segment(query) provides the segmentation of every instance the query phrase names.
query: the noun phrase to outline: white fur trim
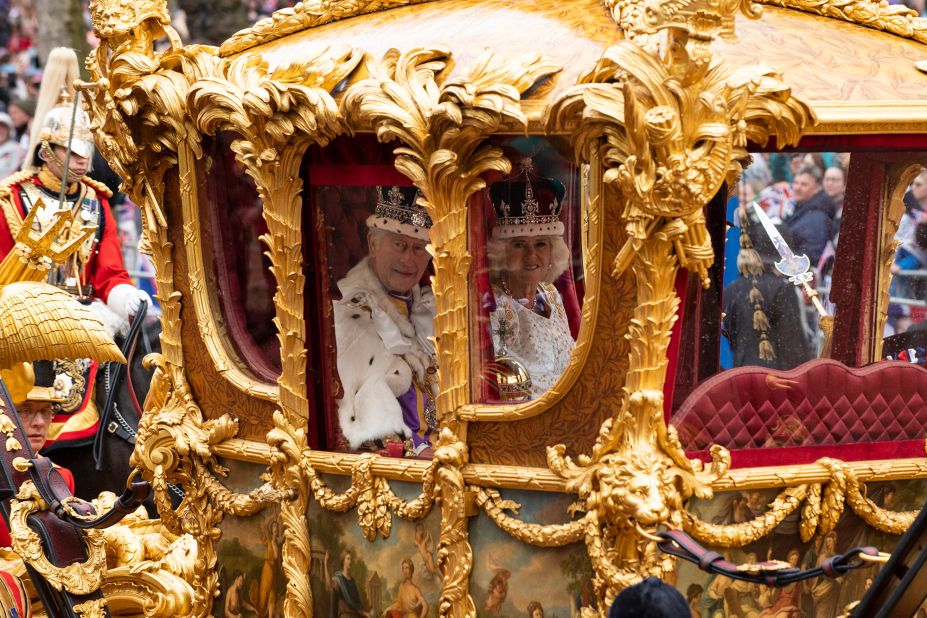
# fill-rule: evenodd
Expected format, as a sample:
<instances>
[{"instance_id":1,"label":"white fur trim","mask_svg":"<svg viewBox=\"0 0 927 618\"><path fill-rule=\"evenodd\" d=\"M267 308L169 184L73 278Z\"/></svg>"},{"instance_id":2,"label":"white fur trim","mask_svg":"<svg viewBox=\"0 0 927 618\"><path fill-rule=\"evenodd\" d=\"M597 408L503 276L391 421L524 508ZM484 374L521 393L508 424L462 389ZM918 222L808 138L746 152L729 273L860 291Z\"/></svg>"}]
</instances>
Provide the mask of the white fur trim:
<instances>
[{"instance_id":1,"label":"white fur trim","mask_svg":"<svg viewBox=\"0 0 927 618\"><path fill-rule=\"evenodd\" d=\"M428 228L400 222L386 217L378 217L375 215L370 215L366 221L366 225L370 228L378 229L397 233L415 239L430 241L430 233Z\"/></svg>"},{"instance_id":2,"label":"white fur trim","mask_svg":"<svg viewBox=\"0 0 927 618\"><path fill-rule=\"evenodd\" d=\"M396 398L406 393L411 386L413 372L423 374L433 353L433 343L428 339L433 333L433 297L416 286L413 292L412 322L399 312L365 259L355 267L338 284L344 298L334 303L334 312L338 371L345 395L337 402L339 420L342 432L352 448L357 448L362 442L395 434L408 435L409 431L403 420L402 410Z\"/></svg>"}]
</instances>

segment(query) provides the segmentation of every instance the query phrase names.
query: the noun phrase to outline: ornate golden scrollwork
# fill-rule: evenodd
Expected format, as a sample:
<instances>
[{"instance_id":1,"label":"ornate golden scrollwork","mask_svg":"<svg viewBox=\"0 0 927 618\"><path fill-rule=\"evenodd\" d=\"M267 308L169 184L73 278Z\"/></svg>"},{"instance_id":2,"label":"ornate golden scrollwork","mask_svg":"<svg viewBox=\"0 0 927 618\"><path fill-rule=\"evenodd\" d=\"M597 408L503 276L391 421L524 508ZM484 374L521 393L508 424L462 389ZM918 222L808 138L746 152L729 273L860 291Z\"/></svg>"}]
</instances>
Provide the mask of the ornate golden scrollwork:
<instances>
[{"instance_id":1,"label":"ornate golden scrollwork","mask_svg":"<svg viewBox=\"0 0 927 618\"><path fill-rule=\"evenodd\" d=\"M76 614L82 618L105 618L106 614L105 609L108 604L106 599L95 599L78 604L73 606L73 609Z\"/></svg>"},{"instance_id":2,"label":"ornate golden scrollwork","mask_svg":"<svg viewBox=\"0 0 927 618\"><path fill-rule=\"evenodd\" d=\"M250 515L280 499L282 494L264 485L245 495L231 493L215 477L225 476L226 471L218 462L213 451L214 445L234 436L237 431L237 422L227 415L204 422L201 413L185 388L185 382L178 384L172 381L173 377L163 356L153 354L146 358L146 363L156 367L140 424L130 465L142 470L142 475L152 483L156 505L166 528L176 535L189 533L197 542L196 567L190 574L190 581L195 593L196 616L208 612L217 583L216 557L213 545L219 534L218 526L225 514ZM175 510L171 503L169 483L177 484L187 492L180 505Z\"/></svg>"},{"instance_id":3,"label":"ornate golden scrollwork","mask_svg":"<svg viewBox=\"0 0 927 618\"><path fill-rule=\"evenodd\" d=\"M28 516L48 508L32 482L28 481L21 485L17 494L11 501L10 526L12 546L14 551L52 586L59 591L63 589L75 594L88 594L99 589L105 571L106 561L105 545L102 532L93 529L85 531L84 536L86 543L88 558L86 562L70 564L64 568L54 566L45 555L40 537L27 524Z\"/></svg>"},{"instance_id":4,"label":"ornate golden scrollwork","mask_svg":"<svg viewBox=\"0 0 927 618\"><path fill-rule=\"evenodd\" d=\"M431 1L429 0L355 0L347 1L317 0L306 0L293 6L276 11L272 16L261 20L251 27L235 34L220 46L220 55L229 56L269 41L309 28L317 27L329 23L373 12Z\"/></svg>"},{"instance_id":5,"label":"ornate golden scrollwork","mask_svg":"<svg viewBox=\"0 0 927 618\"><path fill-rule=\"evenodd\" d=\"M520 95L539 80L560 70L535 56L520 62L504 62L488 51L463 79L448 79L439 85L439 74L445 70L450 53L441 49L417 49L403 54L394 49L387 52L383 60L370 66L371 77L348 88L341 105L352 126L373 126L381 142L400 141L395 165L422 193L420 200L434 222L430 234L435 273L433 284L437 308L435 326L439 373L438 415L441 422L453 424L455 412L468 401L469 377L469 352L467 334L467 280L471 257L467 249L467 201L472 194L486 186L480 175L492 170L507 172L511 169L501 150L484 143L486 138L506 127L524 129L527 121L519 105Z\"/></svg>"},{"instance_id":6,"label":"ornate golden scrollwork","mask_svg":"<svg viewBox=\"0 0 927 618\"><path fill-rule=\"evenodd\" d=\"M467 201L472 194L486 186L480 175L492 170L507 172L511 169L501 150L485 143L486 138L506 127L524 128L527 121L519 105L521 94L539 80L560 70L537 57L507 64L488 51L464 78L440 80L450 55L444 49L416 49L403 54L394 49L387 52L382 61L369 66L371 77L349 87L341 105L352 126L372 126L381 142L399 141L395 165L422 193L420 200L435 223L430 232L430 250L434 258L435 328L439 373L438 418L444 428L436 451L438 494L442 511L442 529L438 550L438 564L444 576L444 588L439 604L439 614L471 615L475 607L466 591L473 555L467 539L462 468L467 459L467 448L455 435L463 430L454 415L469 399L469 354L467 301L468 279L471 257L467 249Z\"/></svg>"},{"instance_id":7,"label":"ornate golden scrollwork","mask_svg":"<svg viewBox=\"0 0 927 618\"><path fill-rule=\"evenodd\" d=\"M710 62L710 43L716 36L732 33L734 15L742 3L692 3L675 16L655 2L647 5L636 28L641 32L667 31L666 55L662 57L628 41L608 49L595 67L548 109L548 126L551 132L573 128L575 150L581 159L597 148L606 167L604 181L616 185L625 204L622 219L630 238L615 258L615 274L631 268L637 280L637 305L630 325L631 359L621 406L603 426L591 454L573 463L562 446L548 448L549 469L567 479L567 487L579 496L575 509L584 513L585 539L595 572L594 584L601 609L607 607L616 592L649 574L666 577L673 568L673 561L659 556L654 543L637 531L664 525L681 529L685 520L683 503L690 497L711 497L711 482L726 473L731 458L724 449L713 447L711 468L687 459L674 429L663 422L663 388L667 362L665 355L678 304L673 285L679 265L697 273L707 285L707 270L713 257L702 210L727 181L735 181L747 156L747 142L764 143L773 127L780 143L794 143L813 118L809 107L791 97L790 91L771 70L759 66L733 70Z\"/></svg>"},{"instance_id":8,"label":"ornate golden scrollwork","mask_svg":"<svg viewBox=\"0 0 927 618\"><path fill-rule=\"evenodd\" d=\"M143 615L147 617L168 616L194 616L194 591L190 583L197 565L198 544L188 533L177 537L165 529L160 520L150 520L144 508L139 508L115 525L102 531L107 547L107 569L102 588L111 612L117 615ZM94 503L99 513L111 508L117 497L106 491Z\"/></svg>"},{"instance_id":9,"label":"ornate golden scrollwork","mask_svg":"<svg viewBox=\"0 0 927 618\"><path fill-rule=\"evenodd\" d=\"M897 5L875 0L755 0L762 4L800 10L857 24L887 32L923 43L927 43L927 19L920 17L916 11L903 5Z\"/></svg>"},{"instance_id":10,"label":"ornate golden scrollwork","mask_svg":"<svg viewBox=\"0 0 927 618\"><path fill-rule=\"evenodd\" d=\"M305 434L309 408L306 393L306 332L303 297L304 287L301 214L302 204L298 170L305 149L310 143L325 144L342 130L340 114L330 91L356 68L362 57L347 45L323 50L305 62L269 71L263 58L248 56L219 64L216 75L193 83L188 97L190 115L205 134L228 128L242 137L231 144L237 159L251 176L264 203L263 214L269 230L262 238L268 248L278 287L274 298L283 373L278 378L280 411L274 414L274 426L267 441L278 449L269 469L273 485L289 497L280 504L285 539L282 552L287 588L284 610L287 616L311 615L312 598L307 575L309 568L309 535L305 514L309 502L301 463L308 448Z\"/></svg>"}]
</instances>

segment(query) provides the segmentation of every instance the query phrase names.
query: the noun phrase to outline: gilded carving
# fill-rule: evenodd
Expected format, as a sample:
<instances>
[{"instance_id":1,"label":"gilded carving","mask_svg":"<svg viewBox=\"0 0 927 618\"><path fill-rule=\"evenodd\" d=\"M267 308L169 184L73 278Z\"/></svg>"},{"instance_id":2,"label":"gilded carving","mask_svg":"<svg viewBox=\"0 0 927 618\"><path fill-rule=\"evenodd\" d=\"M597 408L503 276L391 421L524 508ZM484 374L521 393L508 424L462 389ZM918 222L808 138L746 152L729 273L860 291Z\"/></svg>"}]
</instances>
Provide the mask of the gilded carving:
<instances>
[{"instance_id":1,"label":"gilded carving","mask_svg":"<svg viewBox=\"0 0 927 618\"><path fill-rule=\"evenodd\" d=\"M202 334L207 352L218 372L237 388L248 395L275 402L278 396L276 386L264 383L245 372L234 359L234 353L230 348L231 343L229 334L217 323L215 305L210 298L209 287L206 281L204 250L201 233L197 182L190 182L190 176L195 174L192 153L187 145L180 144L179 160L182 169L187 170L181 174L181 188L180 192L184 224L185 249L190 282L190 296L196 311L198 330Z\"/></svg>"},{"instance_id":2,"label":"gilded carving","mask_svg":"<svg viewBox=\"0 0 927 618\"><path fill-rule=\"evenodd\" d=\"M280 411L274 413L274 426L267 441L279 450L269 469L274 487L290 496L280 504L284 535L282 558L287 587L284 609L287 616L311 615L312 598L307 575L309 568L309 533L305 517L308 501L301 459L308 450L305 434L309 408L306 391L306 332L303 297L304 285L301 224L302 202L298 170L305 147L311 142L324 145L342 130L340 115L330 91L354 70L362 57L347 46L323 50L307 62L269 71L261 56L247 56L220 64L215 75L193 83L188 97L189 113L201 131L210 134L226 128L242 136L232 143L232 151L254 181L264 203L263 214L269 231L261 239L267 245L278 287L274 297L282 368L278 381Z\"/></svg>"},{"instance_id":3,"label":"gilded carving","mask_svg":"<svg viewBox=\"0 0 927 618\"><path fill-rule=\"evenodd\" d=\"M226 414L214 420L203 421L201 412L185 388L185 382L177 383L172 380L183 372L172 373L164 358L153 353L145 361L156 367L136 439L136 447L130 461L132 466L141 470L144 477L152 483L155 501L165 526L174 534L190 534L198 545L196 568L189 577L195 593L196 615L208 613L217 583L216 558L213 544L219 535L218 526L225 513L246 515L253 513L277 500L281 496L266 486L259 487L246 496L229 492L215 477L225 475L226 471L218 462L213 452L214 445L234 436L237 431L237 422ZM171 503L169 482L179 486L187 493L176 510Z\"/></svg>"},{"instance_id":4,"label":"gilded carving","mask_svg":"<svg viewBox=\"0 0 927 618\"><path fill-rule=\"evenodd\" d=\"M26 481L21 485L17 494L11 501L10 514L10 526L12 546L14 551L52 586L59 591L63 589L75 594L88 594L99 589L106 568L106 558L105 545L102 532L95 530L88 530L83 533L89 558L85 562L69 564L65 567L57 567L51 563L45 555L40 537L27 524L28 515L48 509L32 481Z\"/></svg>"},{"instance_id":5,"label":"gilded carving","mask_svg":"<svg viewBox=\"0 0 927 618\"><path fill-rule=\"evenodd\" d=\"M507 172L511 169L501 150L485 143L487 137L507 126L527 126L519 104L521 94L539 80L558 71L538 57L506 64L487 51L464 78L441 78L450 57L446 49L416 49L404 54L394 49L387 52L382 61L368 66L371 77L348 88L341 105L352 126L372 126L381 142L398 141L402 144L396 151L395 165L422 193L420 200L434 222L430 235L434 271L433 286L436 302L435 330L439 372L438 418L444 428L436 454L438 492L442 515L442 529L437 558L445 583L439 605L440 615L471 615L475 609L466 589L472 561L472 551L467 540L461 467L466 462L467 450L454 433L462 430L454 416L469 398L468 277L471 258L467 246L467 201L472 194L486 186L480 175L492 170Z\"/></svg>"},{"instance_id":6,"label":"gilded carving","mask_svg":"<svg viewBox=\"0 0 927 618\"><path fill-rule=\"evenodd\" d=\"M467 463L467 446L447 428L443 428L435 453L435 460L440 464L437 470L438 503L441 510L441 526L437 552L437 565L443 576L443 586L438 605L438 616L459 618L475 616L476 612L474 603L469 593L469 578L473 565L473 552L468 539L465 485L460 468Z\"/></svg>"},{"instance_id":7,"label":"gilded carving","mask_svg":"<svg viewBox=\"0 0 927 618\"><path fill-rule=\"evenodd\" d=\"M306 512L310 495L331 512L357 508L359 525L368 541L390 535L392 514L415 521L436 505L442 513L437 562L444 579L439 615L470 616L476 611L467 589L473 560L466 524L474 500L501 529L527 544L548 547L584 541L595 569L594 586L602 612L617 591L648 574L667 577L676 565L658 552L650 534L663 525L686 529L703 542L730 548L756 540L802 506L802 539L831 530L846 504L880 530L898 533L914 515L885 511L868 499L854 466L826 459L793 478L768 481L786 486L765 514L736 526L713 526L685 512L687 500L750 482L730 472L727 451L715 447L709 467L686 457L675 432L662 420L666 351L679 304L673 289L679 266L706 278L713 256L702 210L723 185L738 177L748 142L764 143L775 132L779 146L793 144L814 122L812 113L769 68L713 66L708 46L716 37L733 35L734 13L757 14L750 0L681 3L605 1L629 39L607 50L595 67L548 109L548 131L572 134L578 159L593 161L598 186L589 207L591 245L585 250L590 278L581 339L560 389L529 405L485 409L469 405L467 202L488 170L509 171L501 151L485 143L492 134L527 127L520 97L534 84L559 70L538 57L507 63L489 52L459 76L446 49L391 50L367 66L369 76L348 87L339 107L331 93L359 67L363 54L346 46L330 47L296 64L273 69L259 53L232 55L288 33L381 9L417 3L405 0L300 3L235 36L220 49L182 46L168 23L164 2L94 2L91 7L103 43L89 64L95 83L85 85L101 149L125 180L125 189L144 209L145 243L155 259L164 318L163 356L151 359L156 368L132 462L152 481L165 525L176 539L158 556L146 555L125 539L119 547L127 559L103 585L116 609L145 594L158 601L144 608L145 615L207 615L217 588L215 544L224 514L247 516L278 502L284 536L282 563L287 582L285 616L309 616L313 606L308 577L311 547ZM395 166L419 188L431 216L440 390L438 408L443 427L432 462L390 461L371 455L313 453L307 442L306 320L303 311L302 187L298 170L309 143L323 145L341 132L372 129L383 142L398 141ZM231 376L237 387L280 403L265 446L235 440L237 422L228 415L205 421L187 382L180 338L181 296L175 285L163 181L169 171L180 181L191 278L203 282L193 170L200 155L200 133L237 132L233 151L260 191L268 232L264 237L278 284L275 300L283 370L276 390L260 389L245 374ZM469 464L472 453L492 441L476 441L469 451L467 421L532 419L540 427L552 427L563 411L592 410L599 403L608 415L589 454L568 458L565 444L547 449L547 470ZM525 487L576 494L575 519L552 527L517 520L517 504L503 498L493 487ZM247 494L232 493L221 482L220 453L268 464L268 483ZM603 357L597 388L573 388L596 336L605 333L614 350ZM201 331L211 331L209 295L194 286L191 295ZM389 478L423 483L419 497L402 501L389 486ZM327 472L352 475L350 489L335 493L321 478ZM215 335L206 339L216 366L235 372ZM881 9L883 22L916 29L906 13ZM188 492L178 509L170 508L168 482ZM190 582L174 599L163 596L173 577ZM669 29L662 58L648 45ZM838 9L848 15L871 4L855 0ZM156 53L153 41L165 36L170 48ZM524 432L523 444L553 432ZM613 264L612 281L599 282L608 263ZM606 313L612 322L599 330L595 322ZM564 408L538 414L554 403Z\"/></svg>"},{"instance_id":8,"label":"gilded carving","mask_svg":"<svg viewBox=\"0 0 927 618\"><path fill-rule=\"evenodd\" d=\"M486 138L508 125L525 127L527 121L519 105L520 95L539 80L558 71L537 56L523 63L499 61L490 51L483 55L464 79L448 79L439 85L439 76L446 67L450 55L443 49L419 49L403 54L393 48L381 61L369 67L371 77L348 88L342 103L345 115L356 126L371 125L382 142L397 140L403 145L395 150L395 166L423 193L419 203L426 207L434 224L430 232L434 270L433 288L436 302L435 330L439 372L438 418L442 423L453 422L456 411L469 400L469 342L467 336L468 275L471 257L467 249L467 201L472 194L486 186L480 175L492 170L508 173L510 166L500 149L484 143Z\"/></svg>"},{"instance_id":9,"label":"gilded carving","mask_svg":"<svg viewBox=\"0 0 927 618\"><path fill-rule=\"evenodd\" d=\"M272 16L261 20L249 28L235 34L222 44L219 50L223 56L229 56L261 44L305 29L319 26L336 21L387 9L422 3L431 0L351 0L347 1L319 0L307 0L296 5L276 11Z\"/></svg>"},{"instance_id":10,"label":"gilded carving","mask_svg":"<svg viewBox=\"0 0 927 618\"><path fill-rule=\"evenodd\" d=\"M662 58L628 41L608 49L594 69L550 107L547 125L554 131L572 127L577 156L584 158L597 147L606 170L602 178L617 187L624 202L621 219L629 238L613 259L616 277L630 269L637 279L637 304L629 328L631 360L621 405L603 425L591 455L582 455L575 464L562 446L548 448L548 464L580 498L575 508L585 512L585 539L595 572L594 584L600 607L607 607L616 592L647 575L668 576L674 563L659 556L645 531L663 525L676 528L684 526L684 502L691 497L711 497L711 482L725 474L731 459L724 449L713 447L711 468L687 459L674 430L663 422L663 386L667 367L666 351L679 302L673 287L678 266L697 273L707 286L707 269L714 260L702 210L726 182L736 181L747 155L747 140L764 143L773 127L780 143L794 143L813 118L809 106L792 98L788 87L767 67L748 67L732 70L722 64L712 64L709 45L719 35L732 35L734 13L741 9L739 1L725 5L683 7L680 14L660 12L660 3L653 3L643 15L648 33L667 29L666 53Z\"/></svg>"},{"instance_id":11,"label":"gilded carving","mask_svg":"<svg viewBox=\"0 0 927 618\"><path fill-rule=\"evenodd\" d=\"M877 0L755 0L759 3L799 10L862 25L871 28L887 32L923 43L927 43L927 19L920 17L916 11L903 5L895 5Z\"/></svg>"},{"instance_id":12,"label":"gilded carving","mask_svg":"<svg viewBox=\"0 0 927 618\"><path fill-rule=\"evenodd\" d=\"M82 618L105 618L107 615L104 609L108 606L106 599L95 599L78 604L73 606L73 609L76 614Z\"/></svg>"}]
</instances>

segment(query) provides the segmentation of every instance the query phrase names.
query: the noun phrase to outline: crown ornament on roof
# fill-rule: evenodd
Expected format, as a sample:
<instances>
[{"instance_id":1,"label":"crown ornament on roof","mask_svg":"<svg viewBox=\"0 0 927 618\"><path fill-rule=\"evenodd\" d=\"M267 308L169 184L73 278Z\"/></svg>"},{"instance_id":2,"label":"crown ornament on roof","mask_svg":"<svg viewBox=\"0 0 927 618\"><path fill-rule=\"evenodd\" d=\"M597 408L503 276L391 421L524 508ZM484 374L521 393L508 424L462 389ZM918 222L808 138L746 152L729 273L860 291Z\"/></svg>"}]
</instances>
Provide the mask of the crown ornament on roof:
<instances>
[{"instance_id":1,"label":"crown ornament on roof","mask_svg":"<svg viewBox=\"0 0 927 618\"><path fill-rule=\"evenodd\" d=\"M564 227L560 219L563 196L563 188L559 181L547 178L538 178L532 182L534 167L531 157L524 157L519 162L519 171L516 177L512 180L494 184L490 191L497 218L496 225L493 230L493 235L496 239L523 236L542 236L563 234ZM535 184L539 185L538 195L535 190Z\"/></svg>"},{"instance_id":2,"label":"crown ornament on roof","mask_svg":"<svg viewBox=\"0 0 927 618\"><path fill-rule=\"evenodd\" d=\"M432 221L426 210L418 204L419 193L415 188L394 186L388 188L377 186L377 202L374 214L368 217L367 224L370 228L386 230L415 238L429 239L429 231L432 226Z\"/></svg>"}]
</instances>

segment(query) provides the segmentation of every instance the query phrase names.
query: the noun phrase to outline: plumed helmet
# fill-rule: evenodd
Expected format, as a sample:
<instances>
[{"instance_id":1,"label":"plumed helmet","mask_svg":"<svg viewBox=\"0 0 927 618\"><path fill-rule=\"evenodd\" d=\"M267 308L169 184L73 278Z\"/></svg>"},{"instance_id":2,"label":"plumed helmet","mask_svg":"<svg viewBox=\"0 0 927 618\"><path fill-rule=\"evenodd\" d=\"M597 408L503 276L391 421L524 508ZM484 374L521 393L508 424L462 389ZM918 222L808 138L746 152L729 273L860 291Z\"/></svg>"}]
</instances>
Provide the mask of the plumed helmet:
<instances>
[{"instance_id":1,"label":"plumed helmet","mask_svg":"<svg viewBox=\"0 0 927 618\"><path fill-rule=\"evenodd\" d=\"M37 171L34 166L35 155L40 152L46 160L55 145L68 147L71 130L72 116L74 120L74 129L70 144L72 153L82 157L91 158L93 151L93 144L89 116L81 109L75 111L72 103L75 97L74 82L79 76L78 58L73 48L54 48L49 55L36 105L35 119L33 127L39 127L32 132L29 148L23 169L29 171Z\"/></svg>"},{"instance_id":2,"label":"plumed helmet","mask_svg":"<svg viewBox=\"0 0 927 618\"><path fill-rule=\"evenodd\" d=\"M54 106L46 115L40 128L39 139L43 147L47 144L68 147L69 143L72 153L88 159L92 157L94 149L92 134L90 130L90 120L88 114L82 110L73 110L72 104ZM72 115L74 119L73 134L71 130Z\"/></svg>"}]
</instances>

